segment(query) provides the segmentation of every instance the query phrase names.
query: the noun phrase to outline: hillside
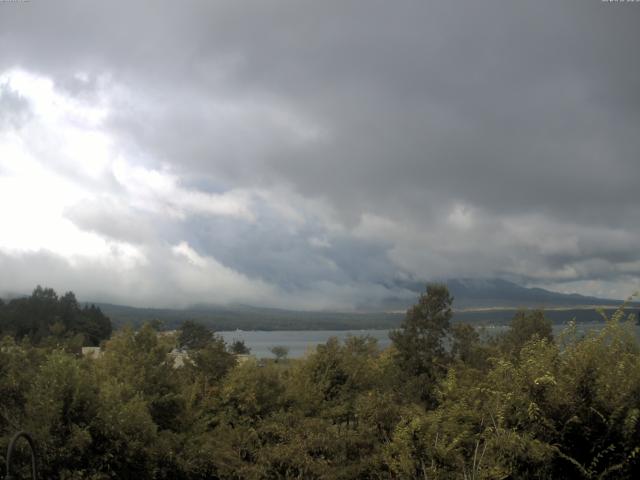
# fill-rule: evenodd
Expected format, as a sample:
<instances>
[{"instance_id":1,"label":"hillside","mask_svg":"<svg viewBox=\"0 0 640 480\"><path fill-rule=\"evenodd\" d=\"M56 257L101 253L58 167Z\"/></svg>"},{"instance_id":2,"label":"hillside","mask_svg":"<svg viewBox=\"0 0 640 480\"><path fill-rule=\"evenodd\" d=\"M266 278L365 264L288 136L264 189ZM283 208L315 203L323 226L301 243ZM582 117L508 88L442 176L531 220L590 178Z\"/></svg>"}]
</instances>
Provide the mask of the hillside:
<instances>
[{"instance_id":1,"label":"hillside","mask_svg":"<svg viewBox=\"0 0 640 480\"><path fill-rule=\"evenodd\" d=\"M240 305L219 306L215 305L201 305L181 309L139 308L101 303L96 303L112 320L116 325L129 324L137 325L145 321L156 320L161 321L164 328L175 328L185 320L197 320L218 331L235 330L335 330L358 329L383 329L396 328L404 317L404 311L411 305L406 303L400 304L393 302L388 311L364 312L299 311ZM603 306L609 313L623 302L619 300L611 300L574 294L565 294L537 288L526 288L511 282L495 279L453 279L446 282L454 297L455 314L454 321L487 324L503 324L508 322L519 308L544 308L549 319L555 323L564 323L574 318L584 322L597 321L600 317L593 306ZM416 299L420 293L416 284ZM637 303L630 308L638 309Z\"/></svg>"},{"instance_id":2,"label":"hillside","mask_svg":"<svg viewBox=\"0 0 640 480\"><path fill-rule=\"evenodd\" d=\"M455 299L454 305L458 308L516 307L558 307L604 305L619 305L621 300L604 299L590 296L586 296L575 293L568 294L551 291L540 288L527 288L512 282L500 279L466 279L451 279L446 281L450 291Z\"/></svg>"}]
</instances>

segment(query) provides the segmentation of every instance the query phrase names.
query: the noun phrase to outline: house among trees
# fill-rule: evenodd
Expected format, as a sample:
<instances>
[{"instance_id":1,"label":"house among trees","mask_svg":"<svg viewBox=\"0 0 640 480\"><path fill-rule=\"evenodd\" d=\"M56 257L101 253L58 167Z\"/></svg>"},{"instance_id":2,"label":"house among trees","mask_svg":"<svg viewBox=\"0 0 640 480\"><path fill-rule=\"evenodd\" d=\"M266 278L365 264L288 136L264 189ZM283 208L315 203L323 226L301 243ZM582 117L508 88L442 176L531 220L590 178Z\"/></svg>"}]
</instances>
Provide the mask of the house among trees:
<instances>
[{"instance_id":1,"label":"house among trees","mask_svg":"<svg viewBox=\"0 0 640 480\"><path fill-rule=\"evenodd\" d=\"M85 357L93 359L100 358L103 354L104 353L101 348L102 347L94 347L91 346L87 347L82 347L81 352L83 357Z\"/></svg>"},{"instance_id":2,"label":"house among trees","mask_svg":"<svg viewBox=\"0 0 640 480\"><path fill-rule=\"evenodd\" d=\"M188 352L182 349L174 348L169 352L169 356L173 359L173 368L179 368L184 367L186 363L189 359L189 356Z\"/></svg>"}]
</instances>

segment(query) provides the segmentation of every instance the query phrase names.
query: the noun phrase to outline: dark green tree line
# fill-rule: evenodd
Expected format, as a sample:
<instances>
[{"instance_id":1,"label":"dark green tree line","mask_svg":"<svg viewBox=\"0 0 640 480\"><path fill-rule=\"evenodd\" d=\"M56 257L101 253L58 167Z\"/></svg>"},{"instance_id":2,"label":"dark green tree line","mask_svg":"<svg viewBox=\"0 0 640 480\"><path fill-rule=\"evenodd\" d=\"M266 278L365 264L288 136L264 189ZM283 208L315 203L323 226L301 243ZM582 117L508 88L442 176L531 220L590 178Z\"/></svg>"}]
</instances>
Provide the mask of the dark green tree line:
<instances>
[{"instance_id":1,"label":"dark green tree line","mask_svg":"<svg viewBox=\"0 0 640 480\"><path fill-rule=\"evenodd\" d=\"M99 308L93 305L87 306L80 306L74 294L70 291L59 297L53 289L37 286L29 297L13 299L5 303L0 301L0 335L9 335L18 340L26 338L32 343L37 344L47 340L67 341L78 335L76 343L83 345L98 345L100 341L110 337L112 330L112 326L109 318L105 316Z\"/></svg>"}]
</instances>

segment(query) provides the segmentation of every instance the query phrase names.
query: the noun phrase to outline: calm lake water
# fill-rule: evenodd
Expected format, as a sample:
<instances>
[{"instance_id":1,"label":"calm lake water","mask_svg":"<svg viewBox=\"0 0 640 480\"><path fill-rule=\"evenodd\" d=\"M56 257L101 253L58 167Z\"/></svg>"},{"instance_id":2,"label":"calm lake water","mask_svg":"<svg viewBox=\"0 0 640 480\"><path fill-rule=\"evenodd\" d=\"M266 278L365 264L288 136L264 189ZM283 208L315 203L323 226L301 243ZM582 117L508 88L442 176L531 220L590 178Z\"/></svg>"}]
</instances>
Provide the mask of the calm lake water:
<instances>
[{"instance_id":1,"label":"calm lake water","mask_svg":"<svg viewBox=\"0 0 640 480\"><path fill-rule=\"evenodd\" d=\"M283 346L289 348L289 358L296 358L303 357L306 353L314 350L317 345L325 343L331 336L343 340L349 336L370 336L378 340L378 345L382 348L386 348L391 343L388 336L389 330L343 330L337 331L333 330L303 331L238 331L218 332L228 344L236 340L244 340L245 344L251 349L251 354L259 358L272 358L273 356L269 350L272 346ZM597 329L602 328L603 323L582 323L577 325L578 333L584 333L591 329ZM485 326L484 330L487 335L494 335L503 331L508 327L500 325L501 326ZM555 336L567 327L566 325L554 325L553 330Z\"/></svg>"},{"instance_id":2,"label":"calm lake water","mask_svg":"<svg viewBox=\"0 0 640 480\"><path fill-rule=\"evenodd\" d=\"M349 336L364 336L368 335L377 339L380 347L385 349L390 343L388 336L389 330L343 330L339 331L327 330L311 331L237 331L215 332L223 336L226 342L230 343L236 340L244 340L246 346L251 349L251 354L259 358L272 358L273 356L269 350L272 346L283 346L289 348L289 358L298 358L304 356L306 352L314 350L317 345L325 343L331 336L343 340Z\"/></svg>"}]
</instances>

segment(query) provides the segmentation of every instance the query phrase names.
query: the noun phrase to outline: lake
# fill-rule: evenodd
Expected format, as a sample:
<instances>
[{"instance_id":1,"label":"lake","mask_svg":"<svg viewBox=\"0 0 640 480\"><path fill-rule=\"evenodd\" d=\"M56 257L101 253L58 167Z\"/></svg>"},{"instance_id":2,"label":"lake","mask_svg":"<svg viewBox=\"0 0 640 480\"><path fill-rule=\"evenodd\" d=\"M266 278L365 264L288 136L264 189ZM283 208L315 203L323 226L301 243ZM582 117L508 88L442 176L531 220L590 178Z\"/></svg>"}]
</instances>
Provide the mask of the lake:
<instances>
[{"instance_id":1,"label":"lake","mask_svg":"<svg viewBox=\"0 0 640 480\"><path fill-rule=\"evenodd\" d=\"M274 346L283 346L289 349L289 358L301 358L308 352L313 350L317 345L325 343L331 336L343 340L349 336L370 336L377 339L380 347L385 348L391 344L388 336L389 330L317 330L301 331L297 330L279 331L245 331L237 330L218 332L228 344L236 340L244 340L246 346L251 349L251 354L258 358L274 358L269 349ZM603 322L577 323L577 329L580 334L589 330L602 328ZM485 326L486 335L494 335L504 331L509 327L503 325ZM554 336L558 334L567 326L562 324L553 325Z\"/></svg>"},{"instance_id":2,"label":"lake","mask_svg":"<svg viewBox=\"0 0 640 480\"><path fill-rule=\"evenodd\" d=\"M363 336L368 335L378 340L378 344L382 348L389 346L390 342L388 335L389 330L339 330L279 331L238 331L215 332L223 337L228 344L236 340L244 340L246 346L251 349L251 354L259 358L268 358L273 357L269 349L274 346L283 346L289 349L289 358L296 358L303 357L305 353L320 344L324 344L331 336L343 340L349 336Z\"/></svg>"}]
</instances>

